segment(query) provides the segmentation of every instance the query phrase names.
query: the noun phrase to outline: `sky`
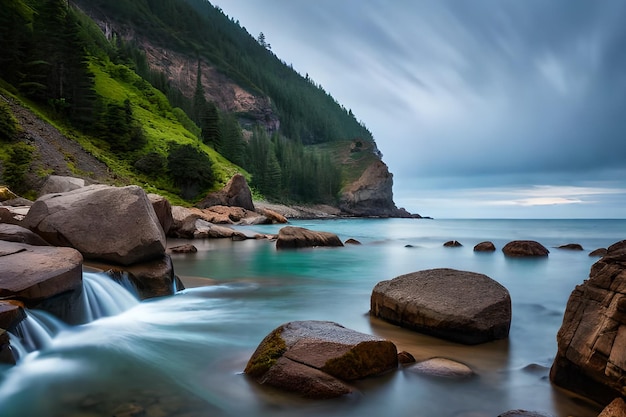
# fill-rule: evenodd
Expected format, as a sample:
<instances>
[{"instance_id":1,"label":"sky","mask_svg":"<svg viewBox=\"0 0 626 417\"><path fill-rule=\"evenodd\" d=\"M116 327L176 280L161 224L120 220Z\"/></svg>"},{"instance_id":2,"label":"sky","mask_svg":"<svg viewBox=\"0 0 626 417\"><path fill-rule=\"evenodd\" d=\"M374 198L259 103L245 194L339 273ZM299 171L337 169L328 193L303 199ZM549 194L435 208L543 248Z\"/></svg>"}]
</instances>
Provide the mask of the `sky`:
<instances>
[{"instance_id":1,"label":"sky","mask_svg":"<svg viewBox=\"0 0 626 417\"><path fill-rule=\"evenodd\" d=\"M212 2L256 37L262 31L273 52L297 71L311 77L369 128L394 178L394 200L397 206L422 215L438 218L626 218L626 4L623 0L307 0L216 0Z\"/></svg>"}]
</instances>

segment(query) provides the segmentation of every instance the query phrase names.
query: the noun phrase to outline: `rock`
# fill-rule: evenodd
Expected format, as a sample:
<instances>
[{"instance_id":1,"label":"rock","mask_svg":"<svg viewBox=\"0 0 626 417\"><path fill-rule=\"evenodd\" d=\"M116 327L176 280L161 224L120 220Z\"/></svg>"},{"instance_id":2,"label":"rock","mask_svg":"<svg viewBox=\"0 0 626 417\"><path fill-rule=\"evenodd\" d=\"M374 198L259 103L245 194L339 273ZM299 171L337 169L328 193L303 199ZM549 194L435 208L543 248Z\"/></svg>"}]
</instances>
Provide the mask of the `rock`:
<instances>
[{"instance_id":1,"label":"rock","mask_svg":"<svg viewBox=\"0 0 626 417\"><path fill-rule=\"evenodd\" d=\"M416 361L413 355L408 352L404 351L398 353L398 362L403 365L414 363Z\"/></svg>"},{"instance_id":2,"label":"rock","mask_svg":"<svg viewBox=\"0 0 626 417\"><path fill-rule=\"evenodd\" d=\"M194 233L194 238L230 238L234 240L244 240L248 238L244 233L233 229L229 227L217 225L212 224L201 219L197 219L195 223L196 227L196 231Z\"/></svg>"},{"instance_id":3,"label":"rock","mask_svg":"<svg viewBox=\"0 0 626 417\"><path fill-rule=\"evenodd\" d=\"M222 190L207 195L197 206L200 208L205 208L218 205L239 207L253 211L255 210L250 189L244 176L240 174L235 174L229 181Z\"/></svg>"},{"instance_id":4,"label":"rock","mask_svg":"<svg viewBox=\"0 0 626 417\"><path fill-rule=\"evenodd\" d=\"M475 375L474 371L471 368L464 364L450 359L440 357L436 357L423 361L419 362L411 366L406 368L408 371L421 374L438 377L458 379L467 378Z\"/></svg>"},{"instance_id":5,"label":"rock","mask_svg":"<svg viewBox=\"0 0 626 417\"><path fill-rule=\"evenodd\" d=\"M46 180L46 181L41 189L39 194L42 195L54 193L63 193L75 190L86 186L87 185L84 179L66 176L50 175Z\"/></svg>"},{"instance_id":6,"label":"rock","mask_svg":"<svg viewBox=\"0 0 626 417\"><path fill-rule=\"evenodd\" d=\"M515 410L511 410L503 413L498 416L499 417L551 417L550 415L536 412L519 409Z\"/></svg>"},{"instance_id":7,"label":"rock","mask_svg":"<svg viewBox=\"0 0 626 417\"><path fill-rule=\"evenodd\" d=\"M557 336L558 350L550 371L550 378L554 384L582 395L602 404L607 404L615 398L626 395L626 387L623 382L626 377L626 239L608 247L606 255L591 267L589 278L573 290L567 303L562 325Z\"/></svg>"},{"instance_id":8,"label":"rock","mask_svg":"<svg viewBox=\"0 0 626 417\"><path fill-rule=\"evenodd\" d=\"M416 272L400 276L391 280L379 282L373 290L371 297L371 307L370 314L395 324L438 337L465 344L476 344L508 337L511 320L511 301L509 293L503 286L485 275L476 273L451 269L430 269Z\"/></svg>"},{"instance_id":9,"label":"rock","mask_svg":"<svg viewBox=\"0 0 626 417\"><path fill-rule=\"evenodd\" d=\"M448 241L443 244L444 247L462 247L463 245L459 242L455 240L450 240L452 241Z\"/></svg>"},{"instance_id":10,"label":"rock","mask_svg":"<svg viewBox=\"0 0 626 417\"><path fill-rule=\"evenodd\" d=\"M558 246L557 249L574 250L578 251L582 251L583 249L583 248L580 244L574 243L569 243L571 244L566 244Z\"/></svg>"},{"instance_id":11,"label":"rock","mask_svg":"<svg viewBox=\"0 0 626 417\"><path fill-rule=\"evenodd\" d=\"M82 255L73 248L41 246L33 246L19 243L0 241L0 262L3 266L0 270L0 298L13 298L21 300L29 307L35 306L45 299L51 298L69 291L82 290Z\"/></svg>"},{"instance_id":12,"label":"rock","mask_svg":"<svg viewBox=\"0 0 626 417\"><path fill-rule=\"evenodd\" d=\"M247 210L240 207L232 207L220 205L217 205L202 209L203 219L211 223L218 224L232 224L240 222L243 219L247 217Z\"/></svg>"},{"instance_id":13,"label":"rock","mask_svg":"<svg viewBox=\"0 0 626 417\"><path fill-rule=\"evenodd\" d=\"M0 223L0 240L12 242L23 243L35 246L48 246L48 243L45 241L38 235L29 230L18 225L8 224L4 224Z\"/></svg>"},{"instance_id":14,"label":"rock","mask_svg":"<svg viewBox=\"0 0 626 417\"><path fill-rule=\"evenodd\" d=\"M626 404L622 398L616 398L604 408L602 412L597 417L626 417Z\"/></svg>"},{"instance_id":15,"label":"rock","mask_svg":"<svg viewBox=\"0 0 626 417\"><path fill-rule=\"evenodd\" d=\"M21 224L31 208L28 206L2 206L0 209L0 223L13 224Z\"/></svg>"},{"instance_id":16,"label":"rock","mask_svg":"<svg viewBox=\"0 0 626 417\"><path fill-rule=\"evenodd\" d=\"M0 363L12 365L16 364L16 358L15 358L11 349L9 335L5 329L0 328Z\"/></svg>"},{"instance_id":17,"label":"rock","mask_svg":"<svg viewBox=\"0 0 626 417\"><path fill-rule=\"evenodd\" d=\"M0 300L0 329L12 329L21 321L25 318L25 314L23 308L24 307L22 303L16 300Z\"/></svg>"},{"instance_id":18,"label":"rock","mask_svg":"<svg viewBox=\"0 0 626 417\"><path fill-rule=\"evenodd\" d=\"M194 245L190 244L182 244L184 245L180 245L168 248L167 252L180 254L183 253L183 254L190 253L196 253L197 249Z\"/></svg>"},{"instance_id":19,"label":"rock","mask_svg":"<svg viewBox=\"0 0 626 417\"><path fill-rule=\"evenodd\" d=\"M473 250L476 252L492 252L496 250L495 246L492 242L488 241L483 241L485 242L481 242L474 246Z\"/></svg>"},{"instance_id":20,"label":"rock","mask_svg":"<svg viewBox=\"0 0 626 417\"><path fill-rule=\"evenodd\" d=\"M343 246L343 244L336 234L328 232L323 232L313 231L305 228L290 226L285 226L279 230L278 238L276 242L276 249L286 249L325 246L331 246L335 247L339 246Z\"/></svg>"},{"instance_id":21,"label":"rock","mask_svg":"<svg viewBox=\"0 0 626 417\"><path fill-rule=\"evenodd\" d=\"M589 256L592 257L602 257L606 255L607 251L607 249L605 248L598 248L589 253Z\"/></svg>"},{"instance_id":22,"label":"rock","mask_svg":"<svg viewBox=\"0 0 626 417\"><path fill-rule=\"evenodd\" d=\"M397 217L400 212L393 201L393 174L390 173L386 164L380 160L374 160L364 171L358 180L347 186L342 192L340 199L339 206L342 211L350 215L357 216Z\"/></svg>"},{"instance_id":23,"label":"rock","mask_svg":"<svg viewBox=\"0 0 626 417\"><path fill-rule=\"evenodd\" d=\"M174 221L172 214L172 207L169 201L164 197L157 194L149 193L151 194L147 194L149 200L154 210L158 220L165 234L167 235Z\"/></svg>"},{"instance_id":24,"label":"rock","mask_svg":"<svg viewBox=\"0 0 626 417\"><path fill-rule=\"evenodd\" d=\"M516 257L535 257L548 256L549 250L539 243L535 241L525 240L517 240L507 243L502 249L503 253L507 256Z\"/></svg>"},{"instance_id":25,"label":"rock","mask_svg":"<svg viewBox=\"0 0 626 417\"><path fill-rule=\"evenodd\" d=\"M162 257L165 252L165 235L146 193L139 186L115 187L103 185L93 185L65 193L45 195L39 198L31 208L24 221L25 225L52 244L58 246L69 246L79 250L87 259L98 259L126 265L143 262Z\"/></svg>"},{"instance_id":26,"label":"rock","mask_svg":"<svg viewBox=\"0 0 626 417\"><path fill-rule=\"evenodd\" d=\"M269 219L272 223L284 224L288 222L287 218L281 214L275 211L268 208L264 208L258 207L256 209L257 213L258 213L264 216Z\"/></svg>"},{"instance_id":27,"label":"rock","mask_svg":"<svg viewBox=\"0 0 626 417\"><path fill-rule=\"evenodd\" d=\"M33 205L33 201L21 197L17 197L0 203L0 205L15 207L29 207Z\"/></svg>"},{"instance_id":28,"label":"rock","mask_svg":"<svg viewBox=\"0 0 626 417\"><path fill-rule=\"evenodd\" d=\"M0 185L0 202L4 202L8 200L14 199L19 197L19 196L12 192L8 187Z\"/></svg>"},{"instance_id":29,"label":"rock","mask_svg":"<svg viewBox=\"0 0 626 417\"><path fill-rule=\"evenodd\" d=\"M344 382L376 375L397 368L397 348L392 342L348 329L336 323L320 321L297 321L281 325L264 338L248 362L244 372L263 384L298 393L310 398L333 398L352 392L352 388Z\"/></svg>"},{"instance_id":30,"label":"rock","mask_svg":"<svg viewBox=\"0 0 626 417\"><path fill-rule=\"evenodd\" d=\"M190 239L193 238L196 231L196 220L200 219L200 214L182 206L172 206L172 210L171 210L173 221L172 225L168 233L168 236L178 238L186 238Z\"/></svg>"},{"instance_id":31,"label":"rock","mask_svg":"<svg viewBox=\"0 0 626 417\"><path fill-rule=\"evenodd\" d=\"M357 245L361 245L361 242L355 239L351 238L349 238L343 243L346 244Z\"/></svg>"},{"instance_id":32,"label":"rock","mask_svg":"<svg viewBox=\"0 0 626 417\"><path fill-rule=\"evenodd\" d=\"M173 295L177 291L185 288L175 275L172 261L169 255L165 255L161 259L153 260L146 262L123 267L125 268L112 267L106 272L117 280L125 274L137 289L138 295L141 300L170 295Z\"/></svg>"}]
</instances>

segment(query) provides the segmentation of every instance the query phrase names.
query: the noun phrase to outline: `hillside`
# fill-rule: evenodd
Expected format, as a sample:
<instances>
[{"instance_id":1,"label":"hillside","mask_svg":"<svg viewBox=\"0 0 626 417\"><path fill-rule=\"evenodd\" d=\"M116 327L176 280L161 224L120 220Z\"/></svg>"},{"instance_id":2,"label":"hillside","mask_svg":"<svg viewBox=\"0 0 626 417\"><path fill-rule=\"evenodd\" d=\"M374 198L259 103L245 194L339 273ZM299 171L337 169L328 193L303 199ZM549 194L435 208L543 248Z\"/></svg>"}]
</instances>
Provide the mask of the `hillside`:
<instances>
[{"instance_id":1,"label":"hillside","mask_svg":"<svg viewBox=\"0 0 626 417\"><path fill-rule=\"evenodd\" d=\"M11 173L26 170L28 182L17 187L32 194L46 174L68 174L121 184L134 183L183 203L194 203L207 192L219 188L236 172L244 173L259 196L285 203L324 203L347 208L350 215L406 215L393 205L391 177L367 128L312 80L297 73L232 19L204 0L142 0L132 1L77 0L75 9L62 0L11 0L0 16L0 47L6 50L0 70L0 92L12 105L0 108L13 126L0 142L0 159L4 166L0 182L11 183L21 179ZM26 107L74 145L60 147L58 135L38 135L56 143L45 146L24 116ZM87 155L104 172L81 168L76 155ZM55 149L64 157L54 157L45 149ZM15 141L31 144L19 148ZM379 174L366 173L374 166Z\"/></svg>"}]
</instances>

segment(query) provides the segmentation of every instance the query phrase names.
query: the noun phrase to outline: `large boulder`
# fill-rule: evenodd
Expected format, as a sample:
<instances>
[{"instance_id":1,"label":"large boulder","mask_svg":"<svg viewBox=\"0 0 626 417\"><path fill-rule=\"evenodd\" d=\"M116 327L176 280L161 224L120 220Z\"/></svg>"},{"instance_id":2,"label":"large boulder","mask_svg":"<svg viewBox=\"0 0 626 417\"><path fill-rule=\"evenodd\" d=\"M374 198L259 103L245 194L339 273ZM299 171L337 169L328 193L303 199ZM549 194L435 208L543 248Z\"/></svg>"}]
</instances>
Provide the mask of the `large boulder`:
<instances>
[{"instance_id":1,"label":"large boulder","mask_svg":"<svg viewBox=\"0 0 626 417\"><path fill-rule=\"evenodd\" d=\"M475 245L473 249L476 252L494 252L496 249L495 245L490 241L484 241Z\"/></svg>"},{"instance_id":2,"label":"large boulder","mask_svg":"<svg viewBox=\"0 0 626 417\"><path fill-rule=\"evenodd\" d=\"M73 247L80 251L86 258L103 260L125 265L146 261L162 257L166 251L165 235L153 208L145 192L139 186L115 187L103 185L93 185L65 193L44 195L37 200L24 220L25 225L53 245Z\"/></svg>"},{"instance_id":3,"label":"large boulder","mask_svg":"<svg viewBox=\"0 0 626 417\"><path fill-rule=\"evenodd\" d=\"M264 338L248 362L244 372L254 378L260 383L298 393L309 398L333 398L352 392L353 388L345 382L376 375L397 368L397 348L392 342L348 329L334 322L316 321L298 321L281 325Z\"/></svg>"},{"instance_id":4,"label":"large boulder","mask_svg":"<svg viewBox=\"0 0 626 417\"><path fill-rule=\"evenodd\" d=\"M174 273L174 269L172 261L169 255L166 255L161 258L138 264L127 266L123 268L112 267L107 270L107 273L117 280L121 278L126 277L131 281L137 290L138 295L141 300L157 297L171 295L177 291L184 289L184 285L180 281ZM98 266L103 269L102 265Z\"/></svg>"},{"instance_id":5,"label":"large boulder","mask_svg":"<svg viewBox=\"0 0 626 417\"><path fill-rule=\"evenodd\" d=\"M240 207L248 210L255 211L251 191L244 176L240 174L235 174L229 181L222 190L208 194L197 206L200 208L205 208L219 205Z\"/></svg>"},{"instance_id":6,"label":"large boulder","mask_svg":"<svg viewBox=\"0 0 626 417\"><path fill-rule=\"evenodd\" d=\"M23 301L29 307L33 307L45 300L70 291L82 290L82 256L76 249L61 247L37 246L11 242L0 241L0 298L11 298Z\"/></svg>"},{"instance_id":7,"label":"large boulder","mask_svg":"<svg viewBox=\"0 0 626 417\"><path fill-rule=\"evenodd\" d=\"M508 337L511 320L511 300L508 290L492 279L482 274L451 269L430 269L416 272L400 276L391 280L379 282L373 290L371 297L371 314L397 325L456 342L468 344L476 344Z\"/></svg>"},{"instance_id":8,"label":"large boulder","mask_svg":"<svg viewBox=\"0 0 626 417\"><path fill-rule=\"evenodd\" d=\"M285 226L279 230L278 237L276 241L276 249L282 249L301 248L323 246L344 246L342 242L337 235L329 232L317 231L313 231L305 228L290 226Z\"/></svg>"},{"instance_id":9,"label":"large boulder","mask_svg":"<svg viewBox=\"0 0 626 417\"><path fill-rule=\"evenodd\" d=\"M507 256L514 257L539 257L548 256L549 250L539 243L535 241L529 240L517 240L507 243L502 249L503 253Z\"/></svg>"},{"instance_id":10,"label":"large boulder","mask_svg":"<svg viewBox=\"0 0 626 417\"><path fill-rule=\"evenodd\" d=\"M158 220L165 234L167 235L173 223L172 207L169 201L164 197L157 194L151 193L147 195L152 205Z\"/></svg>"},{"instance_id":11,"label":"large boulder","mask_svg":"<svg viewBox=\"0 0 626 417\"><path fill-rule=\"evenodd\" d=\"M87 185L84 179L80 178L70 177L66 176L50 175L46 180L40 191L40 195L43 195L53 193L62 193L72 191L86 186Z\"/></svg>"},{"instance_id":12,"label":"large boulder","mask_svg":"<svg viewBox=\"0 0 626 417\"><path fill-rule=\"evenodd\" d=\"M39 236L28 229L22 227L18 225L0 223L0 239L5 241L23 243L36 246L48 246L48 243Z\"/></svg>"},{"instance_id":13,"label":"large boulder","mask_svg":"<svg viewBox=\"0 0 626 417\"><path fill-rule=\"evenodd\" d=\"M569 298L561 327L557 335L558 349L549 377L555 384L604 404L608 403L617 397L626 395L626 313L626 239L609 247L606 255L591 267L589 279L574 289Z\"/></svg>"}]
</instances>

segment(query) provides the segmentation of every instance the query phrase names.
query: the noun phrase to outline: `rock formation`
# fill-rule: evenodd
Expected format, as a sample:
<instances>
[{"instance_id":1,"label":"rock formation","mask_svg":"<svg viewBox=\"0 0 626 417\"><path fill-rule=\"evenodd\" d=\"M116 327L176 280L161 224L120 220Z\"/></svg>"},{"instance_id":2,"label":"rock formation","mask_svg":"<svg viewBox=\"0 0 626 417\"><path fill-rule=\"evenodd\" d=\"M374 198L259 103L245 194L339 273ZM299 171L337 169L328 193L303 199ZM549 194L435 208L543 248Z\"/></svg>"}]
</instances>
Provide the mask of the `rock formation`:
<instances>
[{"instance_id":1,"label":"rock formation","mask_svg":"<svg viewBox=\"0 0 626 417\"><path fill-rule=\"evenodd\" d=\"M606 405L616 397L626 395L626 298L626 239L609 247L606 255L594 264L591 268L588 280L574 289L569 298L561 327L557 335L558 351L550 372L550 378L555 384Z\"/></svg>"},{"instance_id":2,"label":"rock formation","mask_svg":"<svg viewBox=\"0 0 626 417\"><path fill-rule=\"evenodd\" d=\"M460 343L475 344L508 337L511 320L511 301L509 293L503 286L485 275L471 272L448 269L430 269L416 272L400 276L391 280L379 282L373 290L371 297L371 307L370 314L395 324L421 332Z\"/></svg>"},{"instance_id":3,"label":"rock formation","mask_svg":"<svg viewBox=\"0 0 626 417\"><path fill-rule=\"evenodd\" d=\"M29 230L18 225L0 223L0 240L8 241L12 242L23 243L35 246L48 246L48 243L45 241L38 235Z\"/></svg>"},{"instance_id":4,"label":"rock formation","mask_svg":"<svg viewBox=\"0 0 626 417\"><path fill-rule=\"evenodd\" d=\"M24 220L25 225L53 245L73 247L81 252L85 258L102 260L127 265L162 257L165 252L165 235L153 208L145 192L139 186L115 187L103 185L93 185L65 193L45 195L39 198L31 208Z\"/></svg>"},{"instance_id":5,"label":"rock formation","mask_svg":"<svg viewBox=\"0 0 626 417\"><path fill-rule=\"evenodd\" d=\"M502 249L503 253L507 256L514 257L539 257L548 256L549 250L539 243L535 241L527 240L517 240L507 243Z\"/></svg>"},{"instance_id":6,"label":"rock formation","mask_svg":"<svg viewBox=\"0 0 626 417\"><path fill-rule=\"evenodd\" d=\"M222 190L211 193L204 198L197 206L200 208L207 208L213 206L227 206L240 207L251 211L255 210L250 189L244 176L240 174L235 174L224 187Z\"/></svg>"},{"instance_id":7,"label":"rock formation","mask_svg":"<svg viewBox=\"0 0 626 417\"><path fill-rule=\"evenodd\" d=\"M396 347L392 342L373 336L354 331L332 322L310 321L298 321L281 325L264 338L248 362L244 372L261 383L288 391L296 392L306 397L320 399L337 397L354 391L346 382L376 375L397 368L398 364Z\"/></svg>"},{"instance_id":8,"label":"rock formation","mask_svg":"<svg viewBox=\"0 0 626 417\"><path fill-rule=\"evenodd\" d=\"M328 232L313 231L305 228L290 226L286 226L280 229L276 243L276 249L288 249L323 246L344 246L338 236L332 233Z\"/></svg>"},{"instance_id":9,"label":"rock formation","mask_svg":"<svg viewBox=\"0 0 626 417\"><path fill-rule=\"evenodd\" d=\"M557 248L560 249L571 250L578 251L582 251L584 250L582 246L580 244L574 243L569 243L571 244L566 244L558 246Z\"/></svg>"},{"instance_id":10,"label":"rock formation","mask_svg":"<svg viewBox=\"0 0 626 417\"><path fill-rule=\"evenodd\" d=\"M473 250L476 252L493 252L496 250L495 246L492 242L488 241L484 241L479 243L474 246Z\"/></svg>"}]
</instances>

